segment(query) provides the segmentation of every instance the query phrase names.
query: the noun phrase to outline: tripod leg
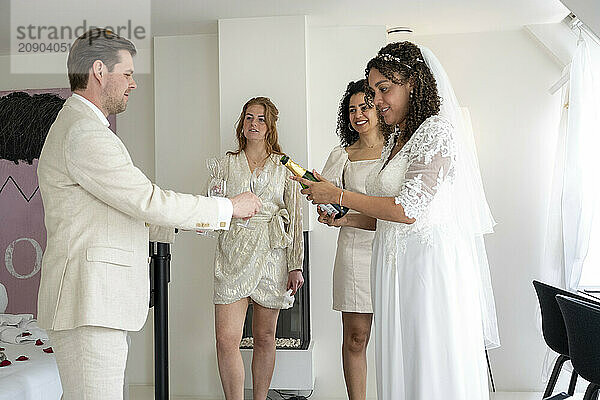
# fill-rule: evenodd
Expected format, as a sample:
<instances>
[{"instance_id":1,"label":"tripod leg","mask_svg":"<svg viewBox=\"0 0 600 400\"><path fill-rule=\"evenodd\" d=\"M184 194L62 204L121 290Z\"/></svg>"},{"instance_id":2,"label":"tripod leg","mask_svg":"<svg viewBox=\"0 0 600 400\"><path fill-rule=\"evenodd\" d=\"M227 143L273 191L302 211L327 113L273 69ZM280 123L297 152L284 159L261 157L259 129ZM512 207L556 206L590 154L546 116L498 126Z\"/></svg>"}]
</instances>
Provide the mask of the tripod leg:
<instances>
[{"instance_id":1,"label":"tripod leg","mask_svg":"<svg viewBox=\"0 0 600 400\"><path fill-rule=\"evenodd\" d=\"M490 379L491 389L492 387L492 392L496 392L495 385L491 368L491 365L488 354L487 350L486 348L485 352L488 370L488 374Z\"/></svg>"}]
</instances>

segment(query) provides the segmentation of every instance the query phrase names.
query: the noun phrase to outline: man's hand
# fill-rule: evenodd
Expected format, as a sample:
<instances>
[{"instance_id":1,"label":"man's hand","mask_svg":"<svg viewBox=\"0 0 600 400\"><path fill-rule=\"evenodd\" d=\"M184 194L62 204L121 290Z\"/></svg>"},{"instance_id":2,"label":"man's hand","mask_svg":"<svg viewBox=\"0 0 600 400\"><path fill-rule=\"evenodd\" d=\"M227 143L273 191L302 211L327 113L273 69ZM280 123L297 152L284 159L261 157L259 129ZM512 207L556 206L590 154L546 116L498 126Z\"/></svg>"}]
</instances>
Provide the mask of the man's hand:
<instances>
[{"instance_id":1,"label":"man's hand","mask_svg":"<svg viewBox=\"0 0 600 400\"><path fill-rule=\"evenodd\" d=\"M259 198L254 194L250 192L244 192L230 199L232 203L233 207L233 213L232 217L246 219L250 218L260 211L262 204Z\"/></svg>"}]
</instances>

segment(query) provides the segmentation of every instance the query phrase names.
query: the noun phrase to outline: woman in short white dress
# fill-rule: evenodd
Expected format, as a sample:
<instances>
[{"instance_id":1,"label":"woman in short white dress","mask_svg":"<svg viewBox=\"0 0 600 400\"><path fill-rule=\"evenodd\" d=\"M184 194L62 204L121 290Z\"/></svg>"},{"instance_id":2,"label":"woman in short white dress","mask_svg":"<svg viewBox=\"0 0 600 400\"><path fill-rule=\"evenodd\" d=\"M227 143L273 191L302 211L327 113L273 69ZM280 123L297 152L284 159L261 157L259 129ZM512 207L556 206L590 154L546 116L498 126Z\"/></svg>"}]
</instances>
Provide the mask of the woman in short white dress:
<instances>
[{"instance_id":1,"label":"woman in short white dress","mask_svg":"<svg viewBox=\"0 0 600 400\"><path fill-rule=\"evenodd\" d=\"M483 235L492 231L494 222L485 199L472 134L464 125L459 107L445 72L431 51L408 42L387 44L367 65L366 72L370 89L367 93L388 125L397 127L382 152L382 161L367 180L367 195L340 189L327 181L314 183L300 179L308 188L301 191L316 203L339 203L362 213L348 216L340 223L370 229L377 220L372 259L372 288L378 400L488 400L489 396L484 349L499 346L496 318Z\"/></svg>"},{"instance_id":2,"label":"woman in short white dress","mask_svg":"<svg viewBox=\"0 0 600 400\"><path fill-rule=\"evenodd\" d=\"M302 271L303 252L302 217L298 183L288 180L289 172L279 161L281 153L276 125L278 110L267 97L255 97L244 104L236 129L239 149L217 160L218 167L212 170L219 175L211 178L226 179L226 193L229 198L249 190L252 172L259 167L269 178L268 183L257 193L262 203L261 210L247 222L250 229L240 226L245 221L233 219L229 230L219 232L215 259L214 282L215 325L218 365L223 389L227 400L243 400L244 390L244 368L239 348L248 304L252 301L253 307L252 333L253 337L253 352L252 371L254 399L265 400L270 385L275 359L275 333L279 310L293 307L293 296L303 283Z\"/></svg>"},{"instance_id":3,"label":"woman in short white dress","mask_svg":"<svg viewBox=\"0 0 600 400\"><path fill-rule=\"evenodd\" d=\"M371 302L370 272L373 232L349 226L342 226L339 230L336 255L333 274L333 309L342 312L343 339L342 346L342 361L348 396L350 400L362 400L366 399L367 363L366 351L370 336L373 313ZM332 150L321 174L329 180L337 182L344 188L353 192L364 193L367 176L379 162L384 141L375 107L367 104L365 100L366 79L350 82L340 102L338 113L337 131L341 144ZM333 226L339 226L336 219L331 220L323 215L318 220Z\"/></svg>"}]
</instances>

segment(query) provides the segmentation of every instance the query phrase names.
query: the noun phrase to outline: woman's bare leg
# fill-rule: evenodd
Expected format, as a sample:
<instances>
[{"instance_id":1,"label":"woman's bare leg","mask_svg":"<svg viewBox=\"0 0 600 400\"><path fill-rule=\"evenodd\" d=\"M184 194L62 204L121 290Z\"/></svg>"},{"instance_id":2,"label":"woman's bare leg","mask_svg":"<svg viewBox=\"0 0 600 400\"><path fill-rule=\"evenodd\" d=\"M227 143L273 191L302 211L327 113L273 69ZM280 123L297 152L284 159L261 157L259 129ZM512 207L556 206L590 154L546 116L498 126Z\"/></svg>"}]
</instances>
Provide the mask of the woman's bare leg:
<instances>
[{"instance_id":1,"label":"woman's bare leg","mask_svg":"<svg viewBox=\"0 0 600 400\"><path fill-rule=\"evenodd\" d=\"M221 304L215 305L215 328L218 365L219 372L224 393L227 400L243 400L244 396L244 367L239 348L242 336L244 323L249 300L245 298L234 303L225 305Z\"/></svg>"},{"instance_id":2,"label":"woman's bare leg","mask_svg":"<svg viewBox=\"0 0 600 400\"><path fill-rule=\"evenodd\" d=\"M253 328L252 328L254 344L252 367L253 381L253 400L265 400L267 396L274 368L276 348L275 343L275 332L279 313L279 309L272 309L263 307L254 302L253 307Z\"/></svg>"},{"instance_id":3,"label":"woman's bare leg","mask_svg":"<svg viewBox=\"0 0 600 400\"><path fill-rule=\"evenodd\" d=\"M343 336L342 352L344 375L346 383L349 400L365 400L366 396L367 366L367 362L366 349L370 336L373 313L358 313L342 312Z\"/></svg>"}]
</instances>

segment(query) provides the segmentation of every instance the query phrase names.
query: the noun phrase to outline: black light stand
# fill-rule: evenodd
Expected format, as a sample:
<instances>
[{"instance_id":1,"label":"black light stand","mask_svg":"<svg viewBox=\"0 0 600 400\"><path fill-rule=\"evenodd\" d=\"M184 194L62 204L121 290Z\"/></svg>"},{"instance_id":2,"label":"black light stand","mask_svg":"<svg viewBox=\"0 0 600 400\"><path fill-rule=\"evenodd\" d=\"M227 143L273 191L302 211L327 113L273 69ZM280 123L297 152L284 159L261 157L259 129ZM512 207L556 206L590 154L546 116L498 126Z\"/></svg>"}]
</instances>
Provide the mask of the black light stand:
<instances>
[{"instance_id":1,"label":"black light stand","mask_svg":"<svg viewBox=\"0 0 600 400\"><path fill-rule=\"evenodd\" d=\"M489 379L491 384L492 392L496 392L496 390L492 372L491 366L489 358L487 349L485 349L485 352L488 370Z\"/></svg>"},{"instance_id":2,"label":"black light stand","mask_svg":"<svg viewBox=\"0 0 600 400\"><path fill-rule=\"evenodd\" d=\"M169 400L169 377L168 354L168 283L170 280L170 264L171 256L169 243L150 242L150 255L151 259L150 268L150 307L154 307L154 327L155 357L155 400Z\"/></svg>"}]
</instances>

